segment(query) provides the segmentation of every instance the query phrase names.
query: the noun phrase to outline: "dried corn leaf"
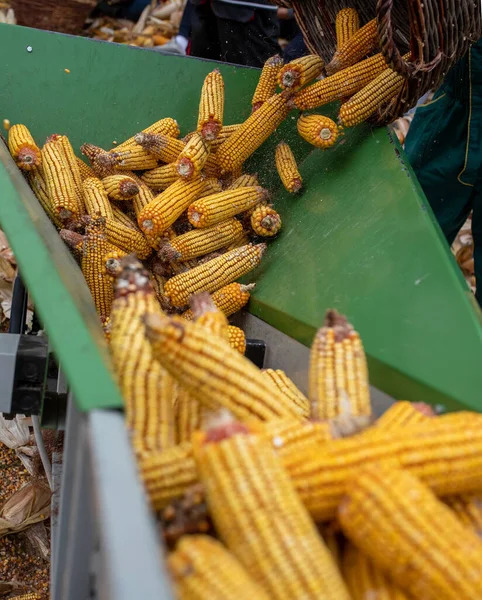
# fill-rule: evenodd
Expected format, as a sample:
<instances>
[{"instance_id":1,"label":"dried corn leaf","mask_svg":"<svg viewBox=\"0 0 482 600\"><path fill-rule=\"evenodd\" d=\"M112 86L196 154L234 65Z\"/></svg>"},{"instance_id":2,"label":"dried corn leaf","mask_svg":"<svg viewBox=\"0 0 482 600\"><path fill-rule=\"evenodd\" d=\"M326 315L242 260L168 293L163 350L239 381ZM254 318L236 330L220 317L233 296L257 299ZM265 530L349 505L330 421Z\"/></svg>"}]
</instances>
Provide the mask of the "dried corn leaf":
<instances>
[{"instance_id":1,"label":"dried corn leaf","mask_svg":"<svg viewBox=\"0 0 482 600\"><path fill-rule=\"evenodd\" d=\"M20 532L26 529L35 523L45 520L50 516L50 511L51 491L47 484L41 481L32 481L13 494L4 504L0 511L0 537Z\"/></svg>"}]
</instances>

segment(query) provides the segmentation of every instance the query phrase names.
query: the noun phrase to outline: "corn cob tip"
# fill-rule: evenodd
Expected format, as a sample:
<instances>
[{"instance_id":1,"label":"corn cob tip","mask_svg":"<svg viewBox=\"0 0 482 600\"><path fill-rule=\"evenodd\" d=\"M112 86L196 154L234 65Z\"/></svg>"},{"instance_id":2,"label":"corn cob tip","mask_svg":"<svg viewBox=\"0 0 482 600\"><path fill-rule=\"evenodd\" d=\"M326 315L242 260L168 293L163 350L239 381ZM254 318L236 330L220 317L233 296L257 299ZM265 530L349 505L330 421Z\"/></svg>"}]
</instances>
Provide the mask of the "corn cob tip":
<instances>
[{"instance_id":1,"label":"corn cob tip","mask_svg":"<svg viewBox=\"0 0 482 600\"><path fill-rule=\"evenodd\" d=\"M275 55L267 59L265 63L265 66L283 66L284 62L282 57L278 54Z\"/></svg>"},{"instance_id":2,"label":"corn cob tip","mask_svg":"<svg viewBox=\"0 0 482 600\"><path fill-rule=\"evenodd\" d=\"M202 445L213 443L218 443L239 434L244 435L248 435L250 431L246 424L236 421L230 412L226 410L221 410L219 413L212 415L208 421L205 433L202 434Z\"/></svg>"},{"instance_id":3,"label":"corn cob tip","mask_svg":"<svg viewBox=\"0 0 482 600\"><path fill-rule=\"evenodd\" d=\"M172 246L168 240L162 240L159 248L157 254L158 258L164 263L169 262L174 262L179 260L182 256L180 252L174 248Z\"/></svg>"},{"instance_id":4,"label":"corn cob tip","mask_svg":"<svg viewBox=\"0 0 482 600\"><path fill-rule=\"evenodd\" d=\"M55 133L50 135L46 138L46 142L44 143L47 143L59 140L59 138L63 137L59 134Z\"/></svg>"},{"instance_id":5,"label":"corn cob tip","mask_svg":"<svg viewBox=\"0 0 482 600\"><path fill-rule=\"evenodd\" d=\"M256 283L252 283L250 284L242 284L240 287L240 291L243 292L249 292L256 288Z\"/></svg>"},{"instance_id":6,"label":"corn cob tip","mask_svg":"<svg viewBox=\"0 0 482 600\"><path fill-rule=\"evenodd\" d=\"M17 164L21 167L27 170L39 165L41 161L39 149L29 146L24 146L18 151L16 159Z\"/></svg>"},{"instance_id":7,"label":"corn cob tip","mask_svg":"<svg viewBox=\"0 0 482 600\"><path fill-rule=\"evenodd\" d=\"M120 182L119 187L120 195L127 198L131 198L139 193L140 189L136 182L129 178L126 178Z\"/></svg>"},{"instance_id":8,"label":"corn cob tip","mask_svg":"<svg viewBox=\"0 0 482 600\"><path fill-rule=\"evenodd\" d=\"M222 128L221 124L213 120L210 120L203 125L201 129L201 136L207 141L211 141L215 140L218 136Z\"/></svg>"},{"instance_id":9,"label":"corn cob tip","mask_svg":"<svg viewBox=\"0 0 482 600\"><path fill-rule=\"evenodd\" d=\"M60 237L66 244L69 248L74 249L80 246L84 240L84 236L77 232L73 231L69 229L61 229L59 233Z\"/></svg>"},{"instance_id":10,"label":"corn cob tip","mask_svg":"<svg viewBox=\"0 0 482 600\"><path fill-rule=\"evenodd\" d=\"M428 417L434 417L437 415L436 414L434 410L429 404L421 402L415 402L411 404L413 408L422 414Z\"/></svg>"},{"instance_id":11,"label":"corn cob tip","mask_svg":"<svg viewBox=\"0 0 482 600\"><path fill-rule=\"evenodd\" d=\"M123 297L136 292L141 291L148 293L154 291L147 271L139 261L134 253L123 257L120 261L120 269L117 276L115 284L115 298Z\"/></svg>"},{"instance_id":12,"label":"corn cob tip","mask_svg":"<svg viewBox=\"0 0 482 600\"><path fill-rule=\"evenodd\" d=\"M201 292L191 296L189 302L192 311L195 319L197 319L204 314L208 312L217 312L218 310L211 296L208 292Z\"/></svg>"}]
</instances>

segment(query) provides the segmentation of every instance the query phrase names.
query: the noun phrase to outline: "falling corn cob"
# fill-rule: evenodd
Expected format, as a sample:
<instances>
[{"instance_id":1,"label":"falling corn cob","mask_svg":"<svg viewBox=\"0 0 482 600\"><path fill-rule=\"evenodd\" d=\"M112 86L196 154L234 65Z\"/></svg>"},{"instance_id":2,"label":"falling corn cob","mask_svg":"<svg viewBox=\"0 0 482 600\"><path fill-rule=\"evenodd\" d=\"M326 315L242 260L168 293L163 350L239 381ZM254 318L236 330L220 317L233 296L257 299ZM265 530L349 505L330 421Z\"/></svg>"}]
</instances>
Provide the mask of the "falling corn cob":
<instances>
[{"instance_id":1,"label":"falling corn cob","mask_svg":"<svg viewBox=\"0 0 482 600\"><path fill-rule=\"evenodd\" d=\"M302 114L297 121L297 129L301 137L314 146L325 149L332 147L338 139L339 132L339 128L336 123L327 117L320 115L306 115Z\"/></svg>"},{"instance_id":2,"label":"falling corn cob","mask_svg":"<svg viewBox=\"0 0 482 600\"><path fill-rule=\"evenodd\" d=\"M196 133L189 141L179 155L176 161L176 167L178 175L185 178L190 178L199 176L209 155L209 149L204 139L200 134Z\"/></svg>"},{"instance_id":3,"label":"falling corn cob","mask_svg":"<svg viewBox=\"0 0 482 600\"><path fill-rule=\"evenodd\" d=\"M171 118L164 118L151 125L142 131L142 133L151 134L161 134L175 138L179 137L180 133L178 122ZM117 145L111 152L117 152L131 147L136 145L135 136L133 136L122 143Z\"/></svg>"},{"instance_id":4,"label":"falling corn cob","mask_svg":"<svg viewBox=\"0 0 482 600\"><path fill-rule=\"evenodd\" d=\"M144 183L154 190L164 190L177 180L178 176L176 165L176 163L170 163L145 172L141 178Z\"/></svg>"},{"instance_id":5,"label":"falling corn cob","mask_svg":"<svg viewBox=\"0 0 482 600\"><path fill-rule=\"evenodd\" d=\"M296 193L302 188L302 178L298 170L295 158L291 149L286 142L282 141L276 146L275 157L276 168L282 182L286 190L291 193Z\"/></svg>"},{"instance_id":6,"label":"falling corn cob","mask_svg":"<svg viewBox=\"0 0 482 600\"><path fill-rule=\"evenodd\" d=\"M43 209L49 217L52 222L57 228L61 229L63 225L56 211L54 211L49 195L47 183L42 166L32 168L27 174L30 185L33 191L40 203Z\"/></svg>"},{"instance_id":7,"label":"falling corn cob","mask_svg":"<svg viewBox=\"0 0 482 600\"><path fill-rule=\"evenodd\" d=\"M74 180L66 160L64 151L62 145L56 141L52 141L45 143L42 149L42 165L49 196L53 210L58 216L60 220L64 221L80 214L80 208L76 190Z\"/></svg>"},{"instance_id":8,"label":"falling corn cob","mask_svg":"<svg viewBox=\"0 0 482 600\"><path fill-rule=\"evenodd\" d=\"M36 144L34 139L27 127L21 124L17 124L10 127L8 131L8 144L9 150L18 167L24 170L29 171L35 167L41 166L42 158L41 151Z\"/></svg>"},{"instance_id":9,"label":"falling corn cob","mask_svg":"<svg viewBox=\"0 0 482 600\"><path fill-rule=\"evenodd\" d=\"M479 537L482 537L482 495L467 494L467 495L444 497L444 502L448 505L455 514L461 523L473 530Z\"/></svg>"},{"instance_id":10,"label":"falling corn cob","mask_svg":"<svg viewBox=\"0 0 482 600\"><path fill-rule=\"evenodd\" d=\"M322 73L324 66L324 62L318 55L313 54L303 56L292 61L281 68L278 74L278 83L282 89L296 90L318 77Z\"/></svg>"},{"instance_id":11,"label":"falling corn cob","mask_svg":"<svg viewBox=\"0 0 482 600\"><path fill-rule=\"evenodd\" d=\"M202 409L201 404L198 399L180 386L177 394L176 401L174 405L176 438L176 443L181 444L191 440L192 433L201 428Z\"/></svg>"},{"instance_id":12,"label":"falling corn cob","mask_svg":"<svg viewBox=\"0 0 482 600\"><path fill-rule=\"evenodd\" d=\"M219 70L215 69L206 76L202 89L199 110L197 130L205 140L210 141L214 140L218 135L222 127L224 108L224 84L222 76Z\"/></svg>"},{"instance_id":13,"label":"falling corn cob","mask_svg":"<svg viewBox=\"0 0 482 600\"><path fill-rule=\"evenodd\" d=\"M409 425L426 422L427 420L435 415L430 406L422 403L413 403L406 401L397 401L375 421L374 426L381 430L386 431L401 428ZM374 428L370 431L375 433Z\"/></svg>"},{"instance_id":14,"label":"falling corn cob","mask_svg":"<svg viewBox=\"0 0 482 600\"><path fill-rule=\"evenodd\" d=\"M212 226L238 214L246 211L267 200L268 196L268 192L264 188L257 186L242 187L232 190L226 190L220 193L211 195L195 201L188 207L188 218L190 223L195 227L199 228Z\"/></svg>"},{"instance_id":15,"label":"falling corn cob","mask_svg":"<svg viewBox=\"0 0 482 600\"><path fill-rule=\"evenodd\" d=\"M239 128L241 124L235 124L231 125L226 125L222 127L216 139L210 142L210 149L211 153L214 153L224 141L225 141Z\"/></svg>"},{"instance_id":16,"label":"falling corn cob","mask_svg":"<svg viewBox=\"0 0 482 600\"><path fill-rule=\"evenodd\" d=\"M170 279L165 285L165 294L174 306L182 307L187 304L191 295L202 291L215 292L258 266L266 249L266 244L249 245L227 252L221 256Z\"/></svg>"},{"instance_id":17,"label":"falling corn cob","mask_svg":"<svg viewBox=\"0 0 482 600\"><path fill-rule=\"evenodd\" d=\"M255 208L251 214L250 221L253 232L258 235L264 237L271 237L277 234L281 227L281 217L274 209L268 206L262 205Z\"/></svg>"},{"instance_id":18,"label":"falling corn cob","mask_svg":"<svg viewBox=\"0 0 482 600\"><path fill-rule=\"evenodd\" d=\"M365 600L372 597L378 600L409 600L404 592L395 584L361 551L352 544L347 542L344 550L342 564L344 578L353 600Z\"/></svg>"},{"instance_id":19,"label":"falling corn cob","mask_svg":"<svg viewBox=\"0 0 482 600\"><path fill-rule=\"evenodd\" d=\"M345 534L404 590L414 598L429 600L471 600L482 597L482 541L469 529L462 525L448 507L438 500L431 491L414 476L407 472L380 463L361 469L347 487L347 495L339 508L339 518Z\"/></svg>"},{"instance_id":20,"label":"falling corn cob","mask_svg":"<svg viewBox=\"0 0 482 600\"><path fill-rule=\"evenodd\" d=\"M151 343L154 355L175 378L182 382L183 387L208 408L218 406L230 410L238 419L251 419L268 420L272 418L286 416L299 417L296 407L286 401L285 397L274 390L251 362L229 346L222 338L210 334L203 326L178 317L170 317L154 314L145 317L147 336Z\"/></svg>"},{"instance_id":21,"label":"falling corn cob","mask_svg":"<svg viewBox=\"0 0 482 600\"><path fill-rule=\"evenodd\" d=\"M339 11L336 16L336 28L337 50L340 50L348 40L350 40L359 29L360 25L358 12L352 8L344 8Z\"/></svg>"},{"instance_id":22,"label":"falling corn cob","mask_svg":"<svg viewBox=\"0 0 482 600\"><path fill-rule=\"evenodd\" d=\"M85 181L85 179L93 177L95 178L96 176L94 170L81 159L77 157L76 156L76 160L79 171L82 181Z\"/></svg>"},{"instance_id":23,"label":"falling corn cob","mask_svg":"<svg viewBox=\"0 0 482 600\"><path fill-rule=\"evenodd\" d=\"M246 351L246 338L243 330L238 327L229 324L228 328L228 334L230 346L241 354L244 355Z\"/></svg>"},{"instance_id":24,"label":"falling corn cob","mask_svg":"<svg viewBox=\"0 0 482 600\"><path fill-rule=\"evenodd\" d=\"M405 84L406 79L388 67L372 81L341 106L339 114L340 121L343 126L352 127L364 121L396 96L402 89Z\"/></svg>"},{"instance_id":25,"label":"falling corn cob","mask_svg":"<svg viewBox=\"0 0 482 600\"><path fill-rule=\"evenodd\" d=\"M108 219L114 219L112 207L101 180L97 178L89 178L84 180L83 187L84 200L87 212L90 216L102 216Z\"/></svg>"},{"instance_id":26,"label":"falling corn cob","mask_svg":"<svg viewBox=\"0 0 482 600\"><path fill-rule=\"evenodd\" d=\"M139 193L139 187L133 178L123 174L113 175L103 178L102 181L105 191L109 197L115 200L124 200L131 199Z\"/></svg>"},{"instance_id":27,"label":"falling corn cob","mask_svg":"<svg viewBox=\"0 0 482 600\"><path fill-rule=\"evenodd\" d=\"M208 292L202 292L191 296L190 303L196 323L203 326L209 334L219 337L229 343L230 339L228 333L228 320L224 313L217 308Z\"/></svg>"},{"instance_id":28,"label":"falling corn cob","mask_svg":"<svg viewBox=\"0 0 482 600\"><path fill-rule=\"evenodd\" d=\"M355 64L361 60L375 49L377 45L377 20L373 19L359 29L347 40L343 46L336 51L332 59L326 68L328 75L332 75L336 72Z\"/></svg>"},{"instance_id":29,"label":"falling corn cob","mask_svg":"<svg viewBox=\"0 0 482 600\"><path fill-rule=\"evenodd\" d=\"M106 224L106 233L108 241L122 250L128 253L136 253L139 259L145 259L151 254L152 250L146 239L141 232L123 224L119 221L114 219L107 219Z\"/></svg>"},{"instance_id":30,"label":"falling corn cob","mask_svg":"<svg viewBox=\"0 0 482 600\"><path fill-rule=\"evenodd\" d=\"M291 107L291 94L285 91L268 99L220 146L216 154L221 168L223 172L231 172L242 165L280 125L286 117Z\"/></svg>"},{"instance_id":31,"label":"falling corn cob","mask_svg":"<svg viewBox=\"0 0 482 600\"><path fill-rule=\"evenodd\" d=\"M240 310L248 303L250 296L250 291L255 288L255 284L251 284L245 285L237 283L232 283L223 287L212 294L212 299L216 306L227 316L229 316ZM191 309L182 314L183 318L190 320L193 320L194 316Z\"/></svg>"},{"instance_id":32,"label":"falling corn cob","mask_svg":"<svg viewBox=\"0 0 482 600\"><path fill-rule=\"evenodd\" d=\"M176 220L202 192L204 188L204 183L202 179L198 178L191 181L186 181L181 178L170 186L160 194L156 196L148 205L144 207L138 215L138 222L141 229L148 235L153 237L161 234L173 224Z\"/></svg>"},{"instance_id":33,"label":"falling corn cob","mask_svg":"<svg viewBox=\"0 0 482 600\"><path fill-rule=\"evenodd\" d=\"M307 419L310 415L310 405L309 401L301 391L297 387L286 374L283 370L264 369L266 370L262 370L262 374L274 384L278 390L296 405L298 406L303 417Z\"/></svg>"},{"instance_id":34,"label":"falling corn cob","mask_svg":"<svg viewBox=\"0 0 482 600\"><path fill-rule=\"evenodd\" d=\"M150 344L145 340L144 328L141 318L145 313L154 314L161 310L147 273L139 262L130 256L122 259L122 267L115 284L115 298L111 315L111 352L120 387L125 400L126 420L127 428L131 433L133 446L137 454L163 450L174 444L174 415L173 404L175 400L177 385L165 369L153 358Z\"/></svg>"},{"instance_id":35,"label":"falling corn cob","mask_svg":"<svg viewBox=\"0 0 482 600\"><path fill-rule=\"evenodd\" d=\"M293 100L297 108L301 110L308 110L319 107L335 100L349 97L360 91L363 87L372 81L388 67L382 54L377 54L322 80L318 81L296 93Z\"/></svg>"},{"instance_id":36,"label":"falling corn cob","mask_svg":"<svg viewBox=\"0 0 482 600\"><path fill-rule=\"evenodd\" d=\"M252 112L256 111L260 106L275 94L278 82L278 74L283 65L283 60L279 55L275 55L267 60L264 64L257 86L252 99Z\"/></svg>"},{"instance_id":37,"label":"falling corn cob","mask_svg":"<svg viewBox=\"0 0 482 600\"><path fill-rule=\"evenodd\" d=\"M258 179L256 175L244 174L234 180L229 186L228 189L233 190L242 187L260 186L259 185Z\"/></svg>"},{"instance_id":38,"label":"falling corn cob","mask_svg":"<svg viewBox=\"0 0 482 600\"><path fill-rule=\"evenodd\" d=\"M104 258L109 250L106 233L106 221L104 217L101 217L92 219L85 229L85 236L83 242L82 257L81 262L82 272L93 298L96 309L101 319L104 320L110 315L113 298L113 288L112 283L105 272L105 265Z\"/></svg>"},{"instance_id":39,"label":"falling corn cob","mask_svg":"<svg viewBox=\"0 0 482 600\"><path fill-rule=\"evenodd\" d=\"M180 140L161 134L153 134L139 133L134 136L137 144L143 149L147 151L152 158L159 159L167 163L175 162L184 149L186 144ZM157 160L156 160L154 165L145 169L151 169L157 165Z\"/></svg>"},{"instance_id":40,"label":"falling corn cob","mask_svg":"<svg viewBox=\"0 0 482 600\"><path fill-rule=\"evenodd\" d=\"M113 216L115 221L117 221L123 225L127 227L136 231L140 231L138 228L136 223L126 214L122 210L116 206L112 205Z\"/></svg>"},{"instance_id":41,"label":"falling corn cob","mask_svg":"<svg viewBox=\"0 0 482 600\"><path fill-rule=\"evenodd\" d=\"M270 597L277 600L299 598L348 600L349 596L338 569L296 493L288 476L270 445L258 436L250 435L247 427L236 423L193 436L195 458L206 494L210 511L218 533L227 546Z\"/></svg>"}]
</instances>

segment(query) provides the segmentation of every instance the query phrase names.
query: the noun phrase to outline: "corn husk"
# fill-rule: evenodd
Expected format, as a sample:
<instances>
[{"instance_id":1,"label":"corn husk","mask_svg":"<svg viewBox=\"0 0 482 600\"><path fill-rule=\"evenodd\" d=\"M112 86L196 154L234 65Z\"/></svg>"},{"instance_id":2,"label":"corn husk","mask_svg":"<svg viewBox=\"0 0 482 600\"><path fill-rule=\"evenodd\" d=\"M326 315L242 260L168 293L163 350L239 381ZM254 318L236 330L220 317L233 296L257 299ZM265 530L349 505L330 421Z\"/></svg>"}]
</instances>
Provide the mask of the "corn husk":
<instances>
[{"instance_id":1,"label":"corn husk","mask_svg":"<svg viewBox=\"0 0 482 600\"><path fill-rule=\"evenodd\" d=\"M12 495L4 504L0 510L0 538L6 535L22 532L33 524L46 520L50 515L50 511L51 491L47 484L40 480L30 482Z\"/></svg>"}]
</instances>

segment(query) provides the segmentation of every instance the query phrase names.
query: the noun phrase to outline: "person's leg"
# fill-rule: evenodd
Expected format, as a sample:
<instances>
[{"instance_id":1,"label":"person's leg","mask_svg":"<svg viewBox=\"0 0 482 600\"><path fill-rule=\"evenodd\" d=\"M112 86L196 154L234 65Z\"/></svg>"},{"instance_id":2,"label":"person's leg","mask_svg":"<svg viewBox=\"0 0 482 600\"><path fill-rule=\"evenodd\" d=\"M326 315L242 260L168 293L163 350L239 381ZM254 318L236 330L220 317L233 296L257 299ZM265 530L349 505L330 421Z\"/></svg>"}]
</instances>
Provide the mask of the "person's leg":
<instances>
[{"instance_id":1,"label":"person's leg","mask_svg":"<svg viewBox=\"0 0 482 600\"><path fill-rule=\"evenodd\" d=\"M309 54L309 51L304 41L303 34L302 36L301 30L288 44L284 50L283 57L285 64L295 59Z\"/></svg>"},{"instance_id":2,"label":"person's leg","mask_svg":"<svg viewBox=\"0 0 482 600\"><path fill-rule=\"evenodd\" d=\"M190 55L211 60L221 60L218 32L216 18L213 14L209 3L201 5L195 5L192 7L191 20L191 36Z\"/></svg>"},{"instance_id":3,"label":"person's leg","mask_svg":"<svg viewBox=\"0 0 482 600\"><path fill-rule=\"evenodd\" d=\"M474 187L473 202L472 229L472 233L474 244L474 269L476 281L476 298L482 309L482 174Z\"/></svg>"}]
</instances>

